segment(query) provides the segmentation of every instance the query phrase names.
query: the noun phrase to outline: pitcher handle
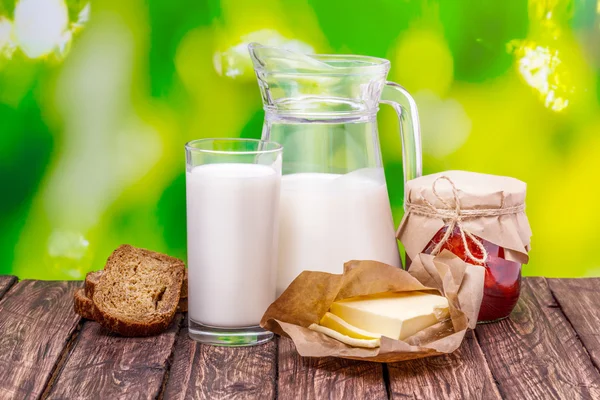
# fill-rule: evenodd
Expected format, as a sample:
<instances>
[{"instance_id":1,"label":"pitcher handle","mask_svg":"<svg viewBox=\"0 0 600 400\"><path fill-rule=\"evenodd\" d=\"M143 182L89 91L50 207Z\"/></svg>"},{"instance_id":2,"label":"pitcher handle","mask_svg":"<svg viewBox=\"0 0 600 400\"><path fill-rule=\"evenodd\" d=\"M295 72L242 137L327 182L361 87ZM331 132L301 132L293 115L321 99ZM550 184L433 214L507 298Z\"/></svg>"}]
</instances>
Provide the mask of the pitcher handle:
<instances>
[{"instance_id":1,"label":"pitcher handle","mask_svg":"<svg viewBox=\"0 0 600 400\"><path fill-rule=\"evenodd\" d=\"M381 102L392 106L395 110L398 116L400 128L400 134L402 146L403 167L404 175L404 183L409 180L422 176L422 164L421 141L420 126L416 102L408 92L408 91L398 84L393 82L387 81L383 89Z\"/></svg>"}]
</instances>

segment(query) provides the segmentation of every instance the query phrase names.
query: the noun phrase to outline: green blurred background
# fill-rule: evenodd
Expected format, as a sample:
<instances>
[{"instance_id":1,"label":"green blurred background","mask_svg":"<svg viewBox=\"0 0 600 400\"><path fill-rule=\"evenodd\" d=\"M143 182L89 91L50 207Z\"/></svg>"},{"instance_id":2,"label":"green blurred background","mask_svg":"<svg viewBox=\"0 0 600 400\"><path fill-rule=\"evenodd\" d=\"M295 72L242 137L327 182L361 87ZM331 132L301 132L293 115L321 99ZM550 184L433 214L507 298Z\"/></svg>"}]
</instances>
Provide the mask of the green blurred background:
<instances>
[{"instance_id":1,"label":"green blurred background","mask_svg":"<svg viewBox=\"0 0 600 400\"><path fill-rule=\"evenodd\" d=\"M298 0L106 0L89 3L84 0L0 0L0 173L3 190L0 199L0 274L12 273L24 278L61 279L81 278L86 271L101 268L110 252L124 242L185 258L185 209L184 142L199 137L260 137L263 115L259 92L246 53L245 42L252 41L323 53L354 53L388 58L393 62L389 79L401 83L416 96L423 127L424 171L430 173L448 169L463 169L517 177L528 183L527 211L534 233L530 263L523 271L529 275L564 276L600 276L600 263L594 253L600 238L599 188L600 159L600 0L411 1L407 0L338 1ZM402 181L400 144L393 110L380 111L380 135L390 195L397 225L402 215Z\"/></svg>"}]
</instances>

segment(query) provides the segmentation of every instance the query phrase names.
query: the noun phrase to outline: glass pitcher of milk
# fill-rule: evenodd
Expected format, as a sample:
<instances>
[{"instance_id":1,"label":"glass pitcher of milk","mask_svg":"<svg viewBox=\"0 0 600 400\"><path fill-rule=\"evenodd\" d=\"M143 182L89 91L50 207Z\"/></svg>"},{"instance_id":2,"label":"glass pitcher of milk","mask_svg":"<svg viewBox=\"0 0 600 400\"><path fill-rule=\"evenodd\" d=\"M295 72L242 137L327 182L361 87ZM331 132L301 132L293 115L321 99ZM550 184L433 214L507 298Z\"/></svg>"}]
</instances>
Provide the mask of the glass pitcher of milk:
<instances>
[{"instance_id":1,"label":"glass pitcher of milk","mask_svg":"<svg viewBox=\"0 0 600 400\"><path fill-rule=\"evenodd\" d=\"M279 142L284 149L281 187L277 291L279 295L303 269L341 273L345 262L352 260L374 260L401 267L400 260L380 152L376 115L380 103L390 104L399 116L405 181L420 176L422 168L420 132L416 104L406 90L396 83L385 81L391 63L387 60L373 57L349 55L306 55L252 43L249 48L264 104L265 117L261 139Z\"/></svg>"}]
</instances>

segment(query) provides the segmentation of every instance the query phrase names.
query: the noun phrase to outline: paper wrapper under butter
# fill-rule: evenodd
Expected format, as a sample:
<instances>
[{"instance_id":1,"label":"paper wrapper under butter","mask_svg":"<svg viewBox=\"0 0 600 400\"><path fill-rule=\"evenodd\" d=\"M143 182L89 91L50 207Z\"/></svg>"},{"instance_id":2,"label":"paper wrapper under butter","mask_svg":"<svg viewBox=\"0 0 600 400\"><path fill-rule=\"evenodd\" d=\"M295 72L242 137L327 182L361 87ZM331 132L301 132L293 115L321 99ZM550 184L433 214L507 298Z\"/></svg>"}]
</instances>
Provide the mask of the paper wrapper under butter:
<instances>
[{"instance_id":1,"label":"paper wrapper under butter","mask_svg":"<svg viewBox=\"0 0 600 400\"><path fill-rule=\"evenodd\" d=\"M410 272L374 261L352 261L345 264L343 275L311 271L303 271L267 310L261 321L261 327L292 339L299 354L306 357L325 357L329 356L378 362L394 362L450 353L459 347L467 330L475 327L483 293L484 269L466 263L447 250L436 256L422 254L414 259ZM381 347L372 349L352 347L320 333L307 329L312 323L318 323L334 301L357 296L388 292L404 292L408 291L429 291L435 294L443 294L449 301L451 318L426 329L403 341L381 337Z\"/></svg>"},{"instance_id":2,"label":"paper wrapper under butter","mask_svg":"<svg viewBox=\"0 0 600 400\"><path fill-rule=\"evenodd\" d=\"M408 181L405 190L407 194L406 211L397 233L398 238L404 246L408 257L413 259L424 250L436 233L452 219L456 219L456 209L457 205L461 227L467 232L504 248L504 259L527 265L529 258L528 253L530 249L531 228L524 210L525 206L526 184L514 178L461 171L447 171L425 176Z\"/></svg>"}]
</instances>

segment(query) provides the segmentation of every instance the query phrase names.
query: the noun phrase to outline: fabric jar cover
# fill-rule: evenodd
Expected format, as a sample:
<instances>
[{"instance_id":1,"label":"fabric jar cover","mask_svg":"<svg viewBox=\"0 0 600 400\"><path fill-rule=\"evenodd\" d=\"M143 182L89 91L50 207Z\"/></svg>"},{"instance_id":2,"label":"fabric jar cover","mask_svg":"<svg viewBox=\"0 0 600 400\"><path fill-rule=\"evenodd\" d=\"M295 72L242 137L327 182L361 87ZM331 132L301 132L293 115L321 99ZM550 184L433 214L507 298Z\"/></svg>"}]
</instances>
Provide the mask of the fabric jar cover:
<instances>
[{"instance_id":1,"label":"fabric jar cover","mask_svg":"<svg viewBox=\"0 0 600 400\"><path fill-rule=\"evenodd\" d=\"M414 260L425 248L437 232L444 226L453 224L457 225L466 236L474 235L504 248L506 260L527 264L529 257L531 230L525 211L526 184L514 178L463 171L447 171L418 178L408 181L405 188L406 194L405 214L397 232L397 237L404 246L408 257Z\"/></svg>"}]
</instances>

